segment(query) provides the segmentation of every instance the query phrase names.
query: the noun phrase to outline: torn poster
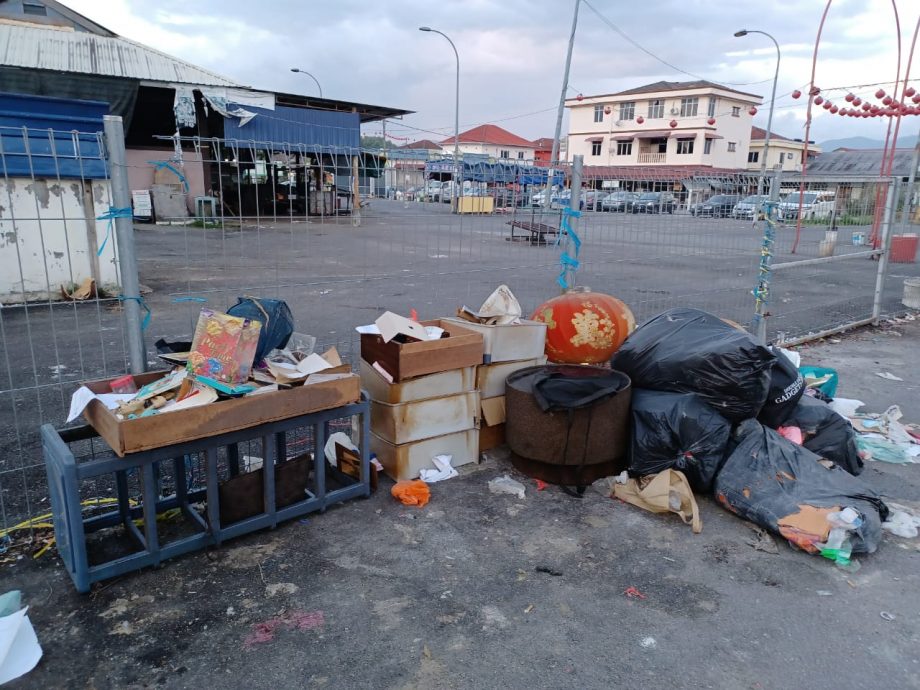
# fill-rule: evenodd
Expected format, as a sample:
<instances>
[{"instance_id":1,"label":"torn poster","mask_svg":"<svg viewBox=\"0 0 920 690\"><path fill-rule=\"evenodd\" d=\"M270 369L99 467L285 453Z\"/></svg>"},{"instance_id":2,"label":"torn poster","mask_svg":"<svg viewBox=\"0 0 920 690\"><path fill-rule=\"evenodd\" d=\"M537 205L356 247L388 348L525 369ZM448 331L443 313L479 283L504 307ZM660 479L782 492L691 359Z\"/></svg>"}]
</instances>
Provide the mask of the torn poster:
<instances>
[{"instance_id":1,"label":"torn poster","mask_svg":"<svg viewBox=\"0 0 920 690\"><path fill-rule=\"evenodd\" d=\"M177 85L175 88L174 111L177 127L178 128L196 127L196 117L194 97L194 92L193 87Z\"/></svg>"}]
</instances>

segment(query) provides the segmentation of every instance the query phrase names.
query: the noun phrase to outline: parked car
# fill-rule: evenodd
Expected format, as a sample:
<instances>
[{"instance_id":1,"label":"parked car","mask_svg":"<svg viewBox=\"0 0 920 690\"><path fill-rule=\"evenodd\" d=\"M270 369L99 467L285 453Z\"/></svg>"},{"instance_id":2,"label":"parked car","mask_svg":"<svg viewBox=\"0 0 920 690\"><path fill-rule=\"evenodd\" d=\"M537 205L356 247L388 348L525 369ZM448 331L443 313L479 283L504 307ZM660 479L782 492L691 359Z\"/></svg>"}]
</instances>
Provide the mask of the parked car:
<instances>
[{"instance_id":1,"label":"parked car","mask_svg":"<svg viewBox=\"0 0 920 690\"><path fill-rule=\"evenodd\" d=\"M545 206L546 189L544 188L531 196L530 201L531 206L540 207ZM554 186L550 199L551 203L557 201L560 191Z\"/></svg>"},{"instance_id":2,"label":"parked car","mask_svg":"<svg viewBox=\"0 0 920 690\"><path fill-rule=\"evenodd\" d=\"M778 207L779 218L786 220L796 220L800 217L804 219L821 219L830 217L836 205L835 198L824 193L806 191L802 197L800 206L800 192L793 192L787 195L780 203Z\"/></svg>"},{"instance_id":3,"label":"parked car","mask_svg":"<svg viewBox=\"0 0 920 690\"><path fill-rule=\"evenodd\" d=\"M591 210L600 210L600 202L605 197L605 193L592 189L587 189L582 191L580 205L582 209Z\"/></svg>"},{"instance_id":4,"label":"parked car","mask_svg":"<svg viewBox=\"0 0 920 690\"><path fill-rule=\"evenodd\" d=\"M763 202L768 199L768 195L750 195L740 200L733 208L731 214L732 218L741 219L747 219L752 220Z\"/></svg>"},{"instance_id":5,"label":"parked car","mask_svg":"<svg viewBox=\"0 0 920 690\"><path fill-rule=\"evenodd\" d=\"M639 193L619 191L609 194L601 200L601 210L609 212L623 212L627 210L628 204L639 197Z\"/></svg>"},{"instance_id":6,"label":"parked car","mask_svg":"<svg viewBox=\"0 0 920 690\"><path fill-rule=\"evenodd\" d=\"M442 187L441 181L431 180L427 182L426 191L426 195L429 201L438 202L440 198Z\"/></svg>"},{"instance_id":7,"label":"parked car","mask_svg":"<svg viewBox=\"0 0 920 690\"><path fill-rule=\"evenodd\" d=\"M714 195L704 202L693 205L690 209L691 215L702 217L724 218L730 215L734 207L741 199L740 195L722 195Z\"/></svg>"},{"instance_id":8,"label":"parked car","mask_svg":"<svg viewBox=\"0 0 920 690\"><path fill-rule=\"evenodd\" d=\"M637 198L629 203L628 211L634 214L643 213L668 213L673 214L676 206L675 196L669 192L644 192Z\"/></svg>"}]
</instances>

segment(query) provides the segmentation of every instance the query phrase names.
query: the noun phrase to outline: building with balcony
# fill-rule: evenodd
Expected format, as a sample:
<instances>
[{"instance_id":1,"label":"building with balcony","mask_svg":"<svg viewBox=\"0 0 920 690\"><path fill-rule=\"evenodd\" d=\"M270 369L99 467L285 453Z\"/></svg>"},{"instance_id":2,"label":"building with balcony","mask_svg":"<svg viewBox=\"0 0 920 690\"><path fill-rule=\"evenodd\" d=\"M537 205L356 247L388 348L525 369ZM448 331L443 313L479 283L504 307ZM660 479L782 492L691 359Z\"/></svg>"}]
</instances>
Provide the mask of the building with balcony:
<instances>
[{"instance_id":1,"label":"building with balcony","mask_svg":"<svg viewBox=\"0 0 920 690\"><path fill-rule=\"evenodd\" d=\"M780 165L783 172L801 172L804 153L804 141L800 139L789 139L771 131L766 170L773 170L776 165ZM748 170L760 170L764 153L766 130L759 127L753 126L751 130L751 138L748 156ZM823 152L821 148L810 141L808 151L809 162Z\"/></svg>"},{"instance_id":2,"label":"building with balcony","mask_svg":"<svg viewBox=\"0 0 920 690\"><path fill-rule=\"evenodd\" d=\"M720 170L745 170L748 166L752 121L762 97L703 80L688 82L658 82L612 94L581 96L565 101L569 111L568 156L583 155L586 166L708 168Z\"/></svg>"}]
</instances>

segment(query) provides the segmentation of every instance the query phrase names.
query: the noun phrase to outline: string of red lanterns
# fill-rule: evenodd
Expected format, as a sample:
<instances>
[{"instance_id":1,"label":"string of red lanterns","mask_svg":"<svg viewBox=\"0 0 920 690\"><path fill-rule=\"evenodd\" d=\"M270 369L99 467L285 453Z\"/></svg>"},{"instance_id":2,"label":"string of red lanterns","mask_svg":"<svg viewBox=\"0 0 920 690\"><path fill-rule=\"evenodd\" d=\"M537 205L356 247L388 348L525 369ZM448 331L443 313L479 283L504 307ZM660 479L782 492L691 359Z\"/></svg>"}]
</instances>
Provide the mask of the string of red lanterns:
<instances>
[{"instance_id":1,"label":"string of red lanterns","mask_svg":"<svg viewBox=\"0 0 920 690\"><path fill-rule=\"evenodd\" d=\"M875 100L880 101L881 105L869 102L852 93L844 95L844 101L860 108L839 107L831 101L820 95L821 91L819 87L813 87L809 92L815 105L821 106L830 113L846 117L866 118L873 117L896 117L914 115L920 115L920 95L914 87L908 87L903 94L903 102L893 98L880 88L874 93ZM799 99L802 95L801 90L794 90L791 94L792 99Z\"/></svg>"}]
</instances>

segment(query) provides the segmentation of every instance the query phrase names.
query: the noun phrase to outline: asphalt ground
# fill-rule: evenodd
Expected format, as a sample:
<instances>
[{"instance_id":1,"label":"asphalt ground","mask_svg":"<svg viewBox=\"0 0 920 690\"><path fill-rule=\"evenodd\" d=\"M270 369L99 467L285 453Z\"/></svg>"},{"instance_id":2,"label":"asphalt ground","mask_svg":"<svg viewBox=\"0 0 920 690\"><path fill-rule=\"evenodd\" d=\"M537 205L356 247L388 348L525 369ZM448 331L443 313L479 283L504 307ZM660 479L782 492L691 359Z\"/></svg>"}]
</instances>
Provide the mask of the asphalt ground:
<instances>
[{"instance_id":1,"label":"asphalt ground","mask_svg":"<svg viewBox=\"0 0 920 690\"><path fill-rule=\"evenodd\" d=\"M356 325L370 323L386 309L427 319L453 314L460 305L477 307L499 283L509 284L528 315L544 300L557 294L562 247L511 239L511 221L559 226L560 212L544 214L530 209L486 216L452 214L447 204L377 200L363 210L360 227L348 216L302 220L281 216L228 221L213 228L137 224L136 237L139 271L151 317L145 334L150 366L158 366L152 345L157 339L190 340L201 307L225 310L242 294L283 298L291 305L298 331L316 335L320 346L335 345L347 361L358 361ZM37 430L41 423L64 424L72 390L82 381L119 375L128 369L121 303L112 298L87 302L4 307L0 312L0 525L10 525L40 510L47 495ZM695 306L744 324L750 322L763 231L749 221L692 217L684 213L658 215L584 212L573 224L582 241L576 283L620 297L633 311L639 323L673 306ZM772 283L769 334L800 335L871 315L878 263L863 257L841 262L776 271ZM777 231L774 263L817 258L826 227L805 226L796 255L791 253L796 229L782 226ZM900 311L903 278L920 275L918 264L892 264L883 294L884 312ZM847 243L857 227L840 230L836 254L864 251Z\"/></svg>"},{"instance_id":2,"label":"asphalt ground","mask_svg":"<svg viewBox=\"0 0 920 690\"><path fill-rule=\"evenodd\" d=\"M611 499L600 482L578 500L553 487L541 491L498 454L454 479L431 486L432 501L422 509L401 506L389 494L389 480L373 496L223 544L101 585L88 595L77 595L54 553L0 567L4 589L20 588L45 654L38 667L9 688L496 688L675 688L848 690L867 687L920 688L917 646L920 641L920 541L885 535L877 553L860 558L858 571L846 571L776 540L777 554L756 550L749 525L700 495L703 530L698 536L673 515L654 515ZM804 363L835 367L840 375L839 396L862 398L871 412L899 403L907 421L920 421L920 381L915 364L920 321L867 329L800 349ZM920 508L920 466L870 463L861 477L889 500ZM507 473L526 485L525 499L489 493L488 480ZM905 380L885 380L875 374L888 371Z\"/></svg>"}]
</instances>

